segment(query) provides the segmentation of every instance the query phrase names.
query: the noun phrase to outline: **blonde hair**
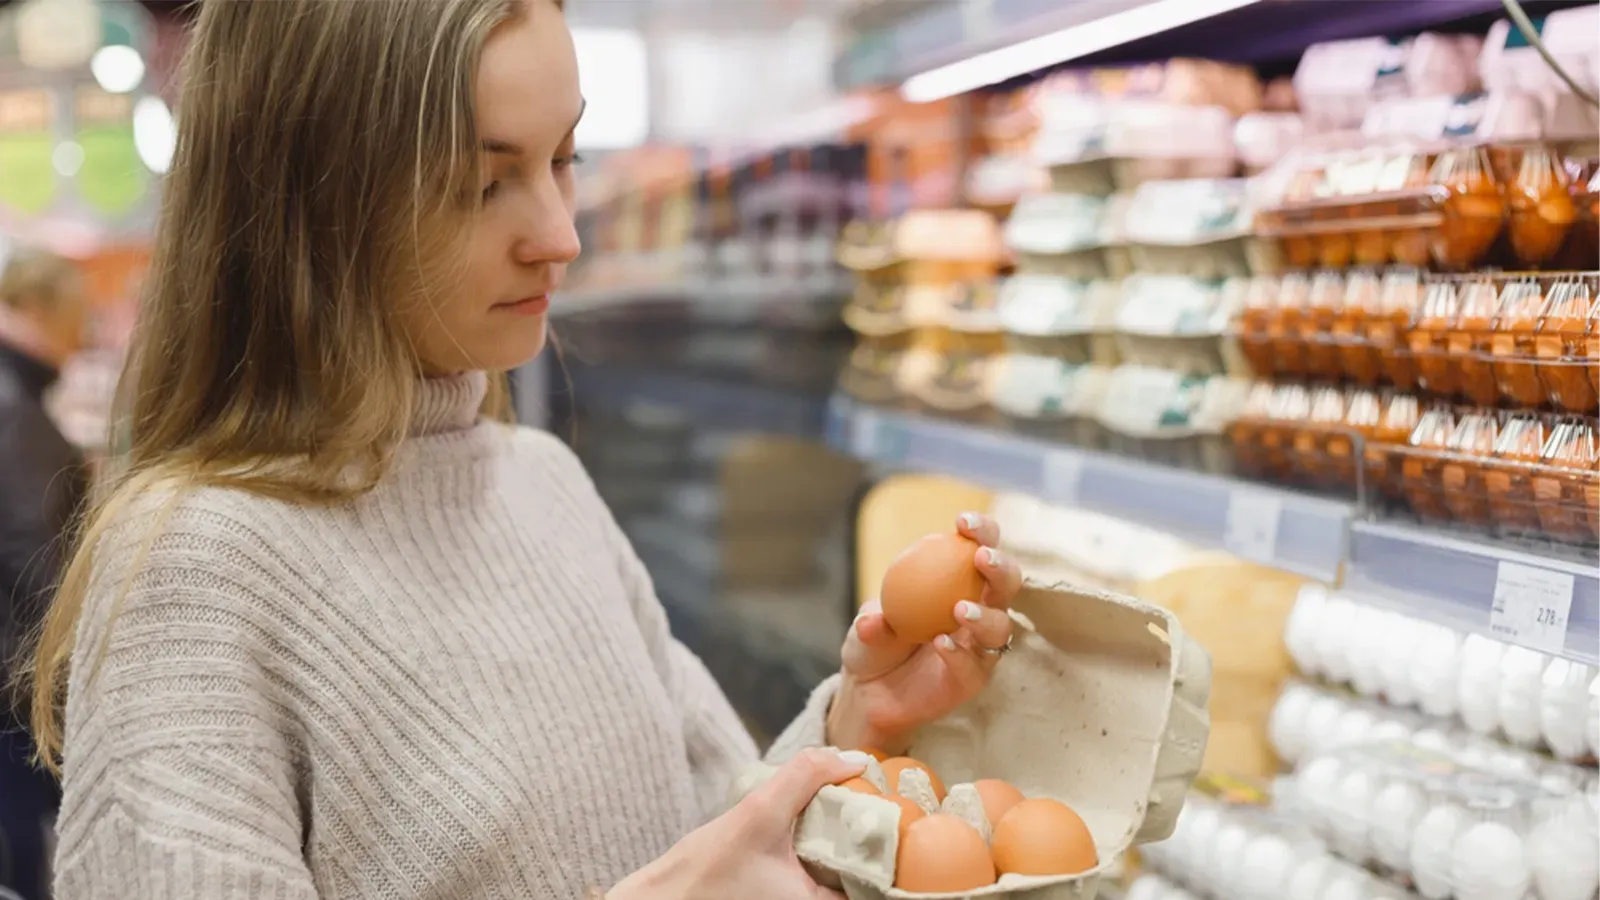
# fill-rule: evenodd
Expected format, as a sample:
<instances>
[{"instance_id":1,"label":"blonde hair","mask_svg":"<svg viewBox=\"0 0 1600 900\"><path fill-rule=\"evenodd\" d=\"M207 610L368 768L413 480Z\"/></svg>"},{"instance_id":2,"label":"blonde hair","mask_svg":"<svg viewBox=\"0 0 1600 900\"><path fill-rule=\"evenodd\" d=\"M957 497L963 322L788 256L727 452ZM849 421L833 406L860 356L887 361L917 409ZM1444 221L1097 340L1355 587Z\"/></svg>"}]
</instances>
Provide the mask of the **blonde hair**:
<instances>
[{"instance_id":1,"label":"blonde hair","mask_svg":"<svg viewBox=\"0 0 1600 900\"><path fill-rule=\"evenodd\" d=\"M118 400L126 450L88 513L39 638L31 669L33 735L44 765L59 765L66 677L99 539L138 494L157 486L178 488L143 539L146 551L182 491L201 485L228 487L301 503L336 503L370 489L385 474L394 449L406 434L421 367L392 311L398 303L431 301L434 286L448 283L460 217L472 210L479 155L472 110L476 69L491 31L520 13L520 0L236 0L204 0L184 63L178 141L151 267ZM485 411L505 417L504 379L497 378Z\"/></svg>"},{"instance_id":2,"label":"blonde hair","mask_svg":"<svg viewBox=\"0 0 1600 900\"><path fill-rule=\"evenodd\" d=\"M48 312L56 310L64 298L72 294L83 276L72 261L51 252L32 248L23 248L15 251L6 261L0 277L0 307L23 312L41 310Z\"/></svg>"}]
</instances>

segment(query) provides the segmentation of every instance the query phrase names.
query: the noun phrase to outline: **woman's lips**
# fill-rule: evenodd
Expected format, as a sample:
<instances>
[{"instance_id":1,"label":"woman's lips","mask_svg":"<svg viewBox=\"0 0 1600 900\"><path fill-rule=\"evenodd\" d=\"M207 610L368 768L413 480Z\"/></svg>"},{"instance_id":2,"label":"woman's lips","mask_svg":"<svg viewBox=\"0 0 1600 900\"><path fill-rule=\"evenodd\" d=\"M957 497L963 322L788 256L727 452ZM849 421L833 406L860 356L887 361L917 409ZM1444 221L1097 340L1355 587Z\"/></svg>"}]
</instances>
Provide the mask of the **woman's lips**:
<instances>
[{"instance_id":1,"label":"woman's lips","mask_svg":"<svg viewBox=\"0 0 1600 900\"><path fill-rule=\"evenodd\" d=\"M518 315L531 316L543 314L548 310L550 303L549 294L526 298L508 303L498 304L493 308Z\"/></svg>"}]
</instances>

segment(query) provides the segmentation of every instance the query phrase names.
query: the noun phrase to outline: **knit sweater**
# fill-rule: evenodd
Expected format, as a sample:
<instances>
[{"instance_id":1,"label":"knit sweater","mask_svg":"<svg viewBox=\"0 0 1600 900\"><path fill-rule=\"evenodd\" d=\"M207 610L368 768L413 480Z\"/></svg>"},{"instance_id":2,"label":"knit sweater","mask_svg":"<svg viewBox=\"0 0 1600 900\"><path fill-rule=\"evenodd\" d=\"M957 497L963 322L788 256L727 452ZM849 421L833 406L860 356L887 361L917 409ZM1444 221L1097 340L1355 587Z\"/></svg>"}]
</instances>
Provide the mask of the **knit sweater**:
<instances>
[{"instance_id":1,"label":"knit sweater","mask_svg":"<svg viewBox=\"0 0 1600 900\"><path fill-rule=\"evenodd\" d=\"M343 506L306 507L221 488L181 495L141 561L140 552L161 503L148 499L102 540L72 660L66 716L63 807L56 865L58 900L570 900L610 886L668 850L682 835L722 810L730 776L758 756L752 741L703 665L671 636L647 574L575 458L555 437L478 419L487 379L478 374L426 382L413 431L377 489ZM831 680L768 754L775 762L822 741Z\"/></svg>"}]
</instances>

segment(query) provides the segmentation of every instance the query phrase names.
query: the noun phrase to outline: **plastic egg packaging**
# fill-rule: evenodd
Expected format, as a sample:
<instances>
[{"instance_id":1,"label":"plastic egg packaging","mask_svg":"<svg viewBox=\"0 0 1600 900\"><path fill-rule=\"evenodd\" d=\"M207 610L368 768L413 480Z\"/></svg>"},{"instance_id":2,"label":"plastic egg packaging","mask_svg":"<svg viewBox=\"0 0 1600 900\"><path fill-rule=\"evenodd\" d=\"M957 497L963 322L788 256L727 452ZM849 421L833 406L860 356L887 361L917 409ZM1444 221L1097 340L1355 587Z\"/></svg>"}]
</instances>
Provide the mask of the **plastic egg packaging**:
<instances>
[{"instance_id":1,"label":"plastic egg packaging","mask_svg":"<svg viewBox=\"0 0 1600 900\"><path fill-rule=\"evenodd\" d=\"M1485 735L1494 734L1498 729L1500 720L1499 705L1500 670L1502 659L1509 648L1502 642L1479 635L1470 635L1463 640L1460 652L1458 678L1458 710L1463 721L1472 731Z\"/></svg>"},{"instance_id":2,"label":"plastic egg packaging","mask_svg":"<svg viewBox=\"0 0 1600 900\"><path fill-rule=\"evenodd\" d=\"M1575 762L1593 759L1597 737L1590 732L1598 724L1591 712L1591 689L1596 683L1596 668L1563 659L1553 659L1544 671L1539 704L1540 727L1544 741L1558 758Z\"/></svg>"},{"instance_id":3,"label":"plastic egg packaging","mask_svg":"<svg viewBox=\"0 0 1600 900\"><path fill-rule=\"evenodd\" d=\"M1552 659L1548 656L1533 650L1513 646L1508 649L1501 661L1500 687L1498 700L1500 728L1508 739L1519 746L1530 747L1539 745L1542 739L1541 702L1545 671Z\"/></svg>"}]
</instances>

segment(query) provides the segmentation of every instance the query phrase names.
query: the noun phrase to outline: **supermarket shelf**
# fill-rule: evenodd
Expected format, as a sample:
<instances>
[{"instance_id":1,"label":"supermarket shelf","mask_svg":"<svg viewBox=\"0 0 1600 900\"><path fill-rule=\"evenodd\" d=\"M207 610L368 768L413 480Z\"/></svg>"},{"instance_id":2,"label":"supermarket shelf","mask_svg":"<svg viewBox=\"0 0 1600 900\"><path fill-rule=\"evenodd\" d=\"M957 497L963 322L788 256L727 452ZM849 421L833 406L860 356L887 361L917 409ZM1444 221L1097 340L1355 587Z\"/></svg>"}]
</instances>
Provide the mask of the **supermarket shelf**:
<instances>
[{"instance_id":1,"label":"supermarket shelf","mask_svg":"<svg viewBox=\"0 0 1600 900\"><path fill-rule=\"evenodd\" d=\"M1478 633L1575 661L1600 665L1600 568L1590 553L1524 549L1361 518L1357 506L1231 479L1158 466L967 425L867 407L836 397L829 409L828 439L833 445L864 460L889 468L946 474L999 489L1025 492L1046 501L1097 511L1166 531L1201 545L1221 548L1245 559L1343 587L1351 596L1465 633Z\"/></svg>"},{"instance_id":2,"label":"supermarket shelf","mask_svg":"<svg viewBox=\"0 0 1600 900\"><path fill-rule=\"evenodd\" d=\"M1344 587L1348 594L1464 632L1481 634L1592 665L1600 664L1600 574L1592 560L1557 558L1389 524L1355 522L1352 527Z\"/></svg>"},{"instance_id":3,"label":"supermarket shelf","mask_svg":"<svg viewBox=\"0 0 1600 900\"><path fill-rule=\"evenodd\" d=\"M850 294L854 285L844 273L830 273L799 281L750 276L713 280L588 289L563 293L552 303L552 313L557 317L584 315L659 304L683 304L710 315L736 316L742 313L762 310L782 304L836 303Z\"/></svg>"},{"instance_id":4,"label":"supermarket shelf","mask_svg":"<svg viewBox=\"0 0 1600 900\"><path fill-rule=\"evenodd\" d=\"M1361 0L1262 0L1242 8L1087 57L1082 62L1127 62L1197 54L1225 61L1258 63L1292 57L1313 43L1374 34L1400 34L1503 10L1500 0ZM1158 0L1081 0L1072 4L1054 0L990 0L986 2L941 6L864 31L835 59L835 80L843 89L900 82L915 74L999 48L1123 12L1154 4ZM1529 3L1536 15L1551 4Z\"/></svg>"},{"instance_id":5,"label":"supermarket shelf","mask_svg":"<svg viewBox=\"0 0 1600 900\"><path fill-rule=\"evenodd\" d=\"M811 437L822 435L828 403L824 396L781 390L752 382L705 378L667 369L633 370L611 366L574 367L570 372L575 403L616 410L647 406L663 408L681 416L699 428Z\"/></svg>"},{"instance_id":6,"label":"supermarket shelf","mask_svg":"<svg viewBox=\"0 0 1600 900\"><path fill-rule=\"evenodd\" d=\"M1343 563L1352 508L1347 504L1191 471L1178 470L993 431L862 406L840 397L830 405L829 440L839 449L888 468L928 471L951 475L996 488L1026 492L1047 501L1089 509L1161 529L1198 544L1220 546L1244 558L1322 581L1336 581Z\"/></svg>"}]
</instances>

